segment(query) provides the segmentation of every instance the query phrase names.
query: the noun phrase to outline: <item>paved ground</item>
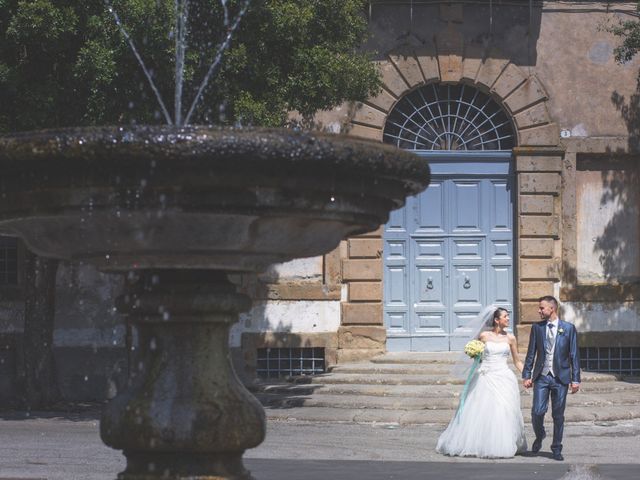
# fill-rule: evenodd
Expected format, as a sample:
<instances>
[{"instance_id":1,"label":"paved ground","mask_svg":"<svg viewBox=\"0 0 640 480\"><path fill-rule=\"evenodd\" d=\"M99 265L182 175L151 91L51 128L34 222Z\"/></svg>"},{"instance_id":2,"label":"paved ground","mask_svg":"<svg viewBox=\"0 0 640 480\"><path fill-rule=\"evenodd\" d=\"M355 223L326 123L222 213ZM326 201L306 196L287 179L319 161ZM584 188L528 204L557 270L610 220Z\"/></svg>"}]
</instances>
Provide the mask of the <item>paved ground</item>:
<instances>
[{"instance_id":1,"label":"paved ground","mask_svg":"<svg viewBox=\"0 0 640 480\"><path fill-rule=\"evenodd\" d=\"M405 480L435 478L444 480L465 478L502 480L525 479L556 480L637 479L640 465L640 420L614 422L569 424L565 431L565 463L550 460L546 443L540 456L526 455L507 460L486 461L444 457L434 452L435 442L444 425L399 426L395 425L285 422L269 422L267 440L259 447L246 453L246 462L257 480L323 480L327 478L356 480L401 479ZM93 414L60 417L52 414L25 416L0 414L0 479L97 480L113 480L124 465L123 456L100 443L98 435L98 422Z\"/></svg>"}]
</instances>

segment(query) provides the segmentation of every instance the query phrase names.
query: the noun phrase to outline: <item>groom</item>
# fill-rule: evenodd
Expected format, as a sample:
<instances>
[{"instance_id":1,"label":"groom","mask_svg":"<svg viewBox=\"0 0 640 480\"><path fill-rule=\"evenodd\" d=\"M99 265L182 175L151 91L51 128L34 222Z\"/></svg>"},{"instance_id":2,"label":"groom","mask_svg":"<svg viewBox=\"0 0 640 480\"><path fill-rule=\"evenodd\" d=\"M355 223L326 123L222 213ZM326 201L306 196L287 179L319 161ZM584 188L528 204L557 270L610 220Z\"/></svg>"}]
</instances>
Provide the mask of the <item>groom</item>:
<instances>
[{"instance_id":1,"label":"groom","mask_svg":"<svg viewBox=\"0 0 640 480\"><path fill-rule=\"evenodd\" d=\"M532 325L528 348L522 374L524 387L529 388L533 385L532 423L536 438L532 445L532 452L538 452L546 435L544 427L544 416L547 411L550 395L554 429L551 447L553 459L562 461L562 441L564 422L564 415L567 393L570 387L572 393L579 391L580 379L579 357L577 341L577 332L574 325L560 320L558 316L558 301L552 296L540 297L538 312L542 321Z\"/></svg>"}]
</instances>

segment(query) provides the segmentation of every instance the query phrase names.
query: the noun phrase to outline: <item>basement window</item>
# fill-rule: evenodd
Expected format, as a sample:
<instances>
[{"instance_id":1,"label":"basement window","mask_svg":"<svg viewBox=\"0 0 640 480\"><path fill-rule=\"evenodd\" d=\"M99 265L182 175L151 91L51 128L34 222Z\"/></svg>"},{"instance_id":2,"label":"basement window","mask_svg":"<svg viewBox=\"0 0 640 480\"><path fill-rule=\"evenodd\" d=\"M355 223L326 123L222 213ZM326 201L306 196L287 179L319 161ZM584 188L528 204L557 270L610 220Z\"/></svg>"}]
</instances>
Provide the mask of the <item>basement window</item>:
<instances>
[{"instance_id":1,"label":"basement window","mask_svg":"<svg viewBox=\"0 0 640 480\"><path fill-rule=\"evenodd\" d=\"M584 347L579 349L580 355L580 367L584 370L594 372L610 373L627 376L636 376L640 375L640 347Z\"/></svg>"},{"instance_id":2,"label":"basement window","mask_svg":"<svg viewBox=\"0 0 640 480\"><path fill-rule=\"evenodd\" d=\"M291 376L317 375L325 372L325 352L323 347L304 347L302 348L261 348L257 349L257 365L256 372L258 377L263 378L275 378Z\"/></svg>"}]
</instances>

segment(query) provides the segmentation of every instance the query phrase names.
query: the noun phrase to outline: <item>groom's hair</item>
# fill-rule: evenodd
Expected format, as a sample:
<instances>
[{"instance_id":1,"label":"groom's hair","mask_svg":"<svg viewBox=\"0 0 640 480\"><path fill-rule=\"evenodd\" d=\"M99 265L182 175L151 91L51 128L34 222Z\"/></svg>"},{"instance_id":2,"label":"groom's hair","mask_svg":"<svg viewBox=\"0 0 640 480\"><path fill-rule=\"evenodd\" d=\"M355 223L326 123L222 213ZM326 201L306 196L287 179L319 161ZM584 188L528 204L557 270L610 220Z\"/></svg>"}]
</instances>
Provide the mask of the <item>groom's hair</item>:
<instances>
[{"instance_id":1,"label":"groom's hair","mask_svg":"<svg viewBox=\"0 0 640 480\"><path fill-rule=\"evenodd\" d=\"M539 298L539 302L545 301L553 305L555 310L558 311L558 302L556 298L552 296L548 295L547 296L543 296Z\"/></svg>"}]
</instances>

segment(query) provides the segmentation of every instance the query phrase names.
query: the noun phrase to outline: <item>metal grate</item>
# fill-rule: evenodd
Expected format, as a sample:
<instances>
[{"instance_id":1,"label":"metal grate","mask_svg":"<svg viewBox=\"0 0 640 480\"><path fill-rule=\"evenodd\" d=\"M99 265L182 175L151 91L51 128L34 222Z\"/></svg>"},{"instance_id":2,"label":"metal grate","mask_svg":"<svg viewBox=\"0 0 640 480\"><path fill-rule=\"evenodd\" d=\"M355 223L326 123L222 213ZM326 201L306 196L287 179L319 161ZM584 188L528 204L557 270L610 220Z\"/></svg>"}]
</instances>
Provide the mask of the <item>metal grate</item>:
<instances>
[{"instance_id":1,"label":"metal grate","mask_svg":"<svg viewBox=\"0 0 640 480\"><path fill-rule=\"evenodd\" d=\"M579 349L580 355L580 363L581 369L596 372L603 372L634 376L640 375L640 347L584 347Z\"/></svg>"},{"instance_id":2,"label":"metal grate","mask_svg":"<svg viewBox=\"0 0 640 480\"><path fill-rule=\"evenodd\" d=\"M419 88L408 94L400 100L388 117L384 132L384 141L408 150L511 150L515 145L515 134L511 121L499 104L488 95L468 85L431 84Z\"/></svg>"},{"instance_id":3,"label":"metal grate","mask_svg":"<svg viewBox=\"0 0 640 480\"><path fill-rule=\"evenodd\" d=\"M320 374L325 372L325 355L324 348L320 347L316 348L308 347L302 348L259 348L257 351L257 366L256 370L258 377L265 378L275 378L285 376L290 376L311 375Z\"/></svg>"},{"instance_id":4,"label":"metal grate","mask_svg":"<svg viewBox=\"0 0 640 480\"><path fill-rule=\"evenodd\" d=\"M0 286L18 285L18 254L17 239L12 237L6 237L0 236Z\"/></svg>"}]
</instances>

